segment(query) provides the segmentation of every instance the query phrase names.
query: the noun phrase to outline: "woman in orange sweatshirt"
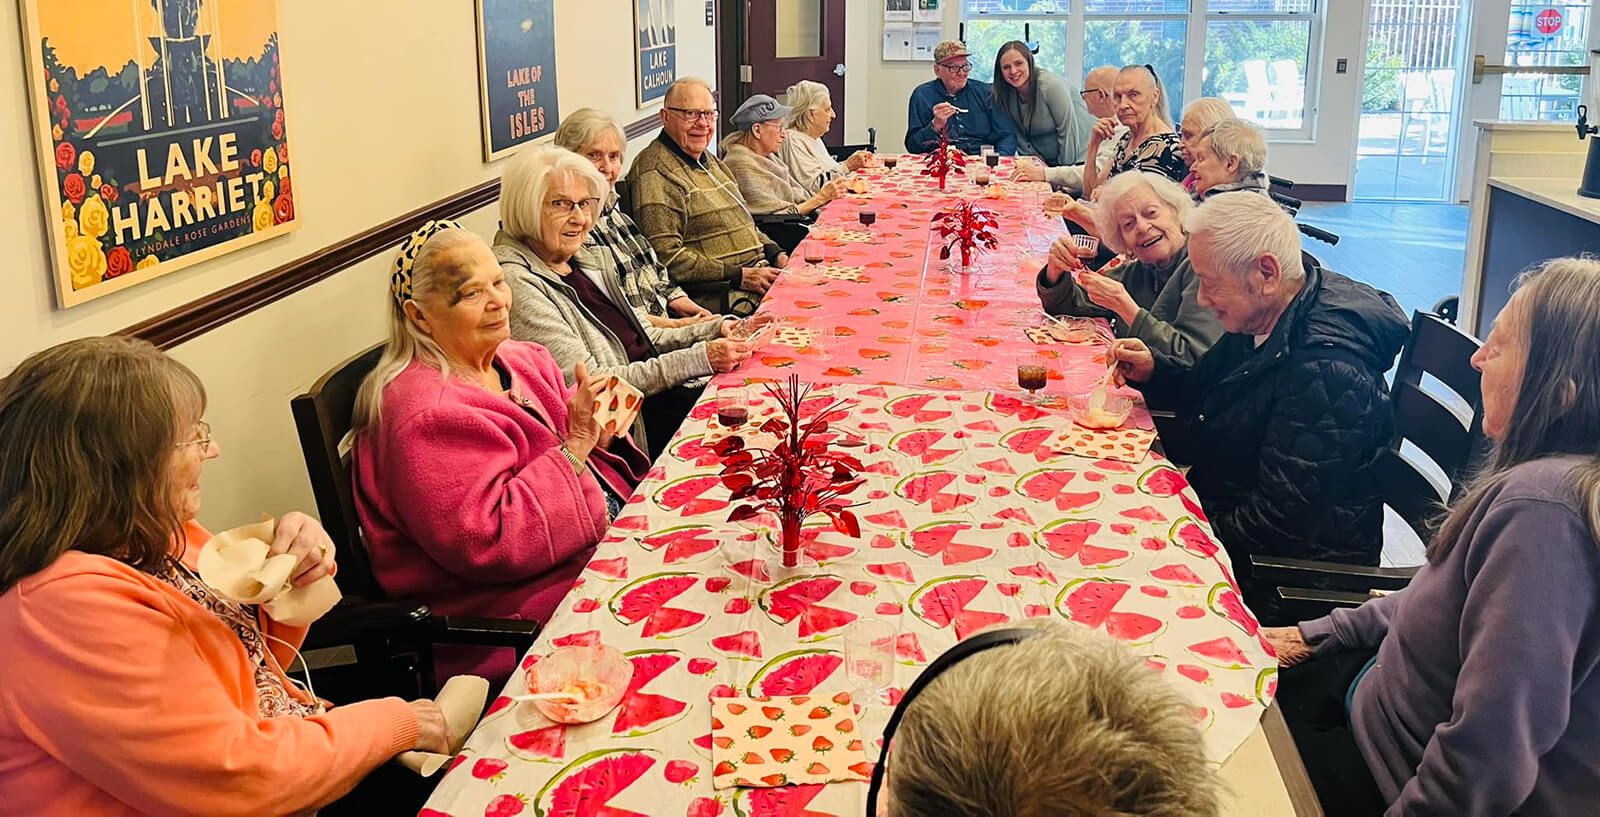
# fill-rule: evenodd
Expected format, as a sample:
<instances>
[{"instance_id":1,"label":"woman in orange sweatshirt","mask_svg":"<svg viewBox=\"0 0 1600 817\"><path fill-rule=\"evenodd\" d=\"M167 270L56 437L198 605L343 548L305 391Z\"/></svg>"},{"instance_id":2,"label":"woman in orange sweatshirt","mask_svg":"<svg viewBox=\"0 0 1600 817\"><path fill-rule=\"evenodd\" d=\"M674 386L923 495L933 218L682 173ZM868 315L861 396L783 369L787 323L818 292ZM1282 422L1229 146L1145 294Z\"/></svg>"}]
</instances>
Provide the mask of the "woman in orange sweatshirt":
<instances>
[{"instance_id":1,"label":"woman in orange sweatshirt","mask_svg":"<svg viewBox=\"0 0 1600 817\"><path fill-rule=\"evenodd\" d=\"M0 705L0 815L278 815L308 812L337 799L380 764L407 748L448 751L449 732L435 703L387 698L328 709L291 683L283 671L305 631L277 624L255 607L217 598L194 572L196 556L210 535L194 521L203 462L220 454L203 420L204 389L191 371L144 342L108 337L72 341L30 356L0 383ZM295 582L304 585L332 572L331 544L318 523L301 514L286 514L277 525L272 550L299 556Z\"/></svg>"}]
</instances>

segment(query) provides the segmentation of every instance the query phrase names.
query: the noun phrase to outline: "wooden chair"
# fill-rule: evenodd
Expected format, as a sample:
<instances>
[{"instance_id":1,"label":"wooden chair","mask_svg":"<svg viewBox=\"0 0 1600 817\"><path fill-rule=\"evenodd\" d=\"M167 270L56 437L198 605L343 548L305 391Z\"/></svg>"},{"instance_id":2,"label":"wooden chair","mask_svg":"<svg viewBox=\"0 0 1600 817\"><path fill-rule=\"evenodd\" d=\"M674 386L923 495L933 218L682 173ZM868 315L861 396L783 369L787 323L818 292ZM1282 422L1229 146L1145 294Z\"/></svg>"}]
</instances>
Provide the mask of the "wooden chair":
<instances>
[{"instance_id":1,"label":"wooden chair","mask_svg":"<svg viewBox=\"0 0 1600 817\"><path fill-rule=\"evenodd\" d=\"M1429 541L1449 502L1455 498L1488 448L1481 429L1482 405L1479 374L1469 362L1481 343L1434 314L1418 312L1413 314L1412 331L1397 364L1391 398L1395 430L1391 443L1382 453L1377 472L1385 504L1399 515L1424 543ZM1251 574L1257 582L1276 586L1280 614L1297 620L1319 616L1336 607L1355 607L1376 593L1395 591L1406 586L1419 567L1372 567L1266 556L1251 556ZM1440 383L1451 394L1445 395L1424 383L1424 373ZM1450 405L1453 401L1471 408L1465 421Z\"/></svg>"},{"instance_id":2,"label":"wooden chair","mask_svg":"<svg viewBox=\"0 0 1600 817\"><path fill-rule=\"evenodd\" d=\"M362 380L375 368L384 348L380 343L339 364L320 378L308 391L291 399L291 406L321 520L334 542L339 570L335 578L345 599L309 630L306 645L308 651L343 645L353 646L359 665L378 683L390 686L397 675L410 677L422 696L431 696L437 688L432 659L433 644L450 644L513 648L520 653L530 648L541 626L533 621L434 615L426 605L411 599L389 598L376 580L356 512L350 468L349 438L356 395Z\"/></svg>"}]
</instances>

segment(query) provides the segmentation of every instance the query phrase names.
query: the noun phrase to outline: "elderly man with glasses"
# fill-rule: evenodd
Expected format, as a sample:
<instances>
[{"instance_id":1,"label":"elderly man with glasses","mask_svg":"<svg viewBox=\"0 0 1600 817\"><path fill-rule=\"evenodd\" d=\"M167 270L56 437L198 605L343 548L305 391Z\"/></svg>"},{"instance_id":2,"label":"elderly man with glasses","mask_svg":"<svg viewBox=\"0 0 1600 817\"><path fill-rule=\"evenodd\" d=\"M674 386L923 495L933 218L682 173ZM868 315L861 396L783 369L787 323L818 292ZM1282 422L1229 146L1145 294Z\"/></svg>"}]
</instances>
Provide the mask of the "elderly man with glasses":
<instances>
[{"instance_id":1,"label":"elderly man with glasses","mask_svg":"<svg viewBox=\"0 0 1600 817\"><path fill-rule=\"evenodd\" d=\"M709 149L716 130L717 112L711 90L704 80L683 77L669 86L661 113L662 133L637 156L626 178L631 214L671 276L696 301L711 311L745 313L755 308L789 257L758 228L730 170Z\"/></svg>"},{"instance_id":2,"label":"elderly man with glasses","mask_svg":"<svg viewBox=\"0 0 1600 817\"><path fill-rule=\"evenodd\" d=\"M1115 118L1114 86L1119 70L1118 66L1104 65L1093 69L1085 76L1084 89L1080 93L1090 114L1097 119ZM1039 163L1024 163L1019 165L1015 173L1015 178L1028 181L1048 181L1055 190L1063 190L1076 195L1082 192L1085 164L1080 164L1052 167L1046 167ZM1128 128L1118 122L1111 138L1101 142L1095 157L1099 174L1104 175L1114 159L1116 145Z\"/></svg>"},{"instance_id":3,"label":"elderly man with glasses","mask_svg":"<svg viewBox=\"0 0 1600 817\"><path fill-rule=\"evenodd\" d=\"M969 78L972 64L965 46L956 40L939 43L934 52L936 78L918 86L910 97L905 147L910 153L928 152L938 144L941 133L947 133L951 145L968 154L978 154L983 145L992 145L1000 155L1013 155L1017 148L1017 139L1008 118L995 110L990 84Z\"/></svg>"}]
</instances>

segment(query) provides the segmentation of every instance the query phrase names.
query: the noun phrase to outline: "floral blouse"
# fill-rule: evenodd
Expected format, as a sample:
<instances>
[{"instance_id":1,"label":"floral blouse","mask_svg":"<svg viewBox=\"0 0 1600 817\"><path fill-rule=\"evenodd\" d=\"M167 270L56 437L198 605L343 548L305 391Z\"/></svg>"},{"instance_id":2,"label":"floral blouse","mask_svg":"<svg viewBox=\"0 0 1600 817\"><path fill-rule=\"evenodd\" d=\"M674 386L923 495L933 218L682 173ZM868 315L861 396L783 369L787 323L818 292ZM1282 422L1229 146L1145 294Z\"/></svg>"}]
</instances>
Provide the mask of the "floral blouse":
<instances>
[{"instance_id":1,"label":"floral blouse","mask_svg":"<svg viewBox=\"0 0 1600 817\"><path fill-rule=\"evenodd\" d=\"M1141 170L1165 175L1175 182L1181 183L1188 173L1188 164L1181 156L1178 134L1171 132L1156 134L1147 138L1135 148L1131 144L1132 132L1124 132L1117 143L1109 175L1114 175L1130 170Z\"/></svg>"},{"instance_id":2,"label":"floral blouse","mask_svg":"<svg viewBox=\"0 0 1600 817\"><path fill-rule=\"evenodd\" d=\"M253 665L259 716L263 718L292 717L308 717L319 713L321 708L303 702L291 695L282 676L272 668L265 643L253 608L221 598L186 568L169 565L160 577L227 624L240 639Z\"/></svg>"}]
</instances>

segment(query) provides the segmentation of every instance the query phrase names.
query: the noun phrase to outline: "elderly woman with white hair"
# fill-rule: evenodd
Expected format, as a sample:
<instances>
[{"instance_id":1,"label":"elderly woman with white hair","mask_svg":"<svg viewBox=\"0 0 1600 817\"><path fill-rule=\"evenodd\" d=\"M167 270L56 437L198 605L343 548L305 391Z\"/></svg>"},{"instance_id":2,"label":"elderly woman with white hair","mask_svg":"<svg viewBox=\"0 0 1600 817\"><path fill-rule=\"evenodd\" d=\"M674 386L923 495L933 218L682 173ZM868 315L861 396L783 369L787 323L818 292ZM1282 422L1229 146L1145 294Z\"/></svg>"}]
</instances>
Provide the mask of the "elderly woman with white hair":
<instances>
[{"instance_id":1,"label":"elderly woman with white hair","mask_svg":"<svg viewBox=\"0 0 1600 817\"><path fill-rule=\"evenodd\" d=\"M785 100L791 111L785 123L789 130L778 151L778 157L788 168L793 178L808 195L815 195L831 180L871 165L874 157L867 150L857 150L842 162L835 159L822 141L836 116L828 86L809 80L803 80L787 88Z\"/></svg>"},{"instance_id":2,"label":"elderly woman with white hair","mask_svg":"<svg viewBox=\"0 0 1600 817\"><path fill-rule=\"evenodd\" d=\"M430 222L410 237L396 259L390 282L389 337L376 368L361 385L354 411L353 496L377 581L390 594L420 599L440 614L547 620L583 569L609 524L650 464L625 437L611 437L593 417L597 380L580 361L570 369L575 385L564 383L564 368L540 345L510 340L512 297L505 273L484 241L452 222ZM503 679L513 669L515 656L504 650L442 648L436 653L442 675L462 671Z\"/></svg>"},{"instance_id":3,"label":"elderly woman with white hair","mask_svg":"<svg viewBox=\"0 0 1600 817\"><path fill-rule=\"evenodd\" d=\"M1203 97L1192 102L1183 110L1178 125L1179 149L1183 159L1191 165L1190 171L1181 181L1184 188L1192 194L1195 192L1195 175L1192 168L1195 148L1203 135L1220 122L1237 117L1232 108L1225 100L1215 97Z\"/></svg>"},{"instance_id":4,"label":"elderly woman with white hair","mask_svg":"<svg viewBox=\"0 0 1600 817\"><path fill-rule=\"evenodd\" d=\"M1180 140L1171 123L1170 104L1164 85L1150 64L1125 66L1118 72L1114 87L1115 118L1100 118L1091 133L1087 155L1096 155L1102 140L1118 138L1111 166L1103 172L1096 165L1086 165L1083 181L1084 196L1091 197L1098 186L1117 174L1136 169L1159 173L1179 183L1187 174L1188 169L1180 148ZM1119 123L1128 129L1116 138Z\"/></svg>"},{"instance_id":5,"label":"elderly woman with white hair","mask_svg":"<svg viewBox=\"0 0 1600 817\"><path fill-rule=\"evenodd\" d=\"M1069 236L1058 239L1050 250L1048 263L1035 282L1044 310L1050 314L1108 318L1117 337L1137 337L1157 354L1179 365L1193 364L1224 331L1214 312L1198 302L1199 283L1189 261L1188 238L1182 222L1193 206L1189 195L1167 177L1139 170L1118 175L1101 188L1101 198L1093 212L1103 242L1114 251L1129 256L1125 262L1104 267L1098 272L1084 268L1077 256L1077 247Z\"/></svg>"},{"instance_id":6,"label":"elderly woman with white hair","mask_svg":"<svg viewBox=\"0 0 1600 817\"><path fill-rule=\"evenodd\" d=\"M555 144L587 158L611 186L589 235L588 243L610 254L623 292L634 309L645 311L649 323L660 328L672 328L714 317L713 313L693 301L681 286L674 284L643 232L621 206L617 188L627 142L623 129L616 119L601 110L585 107L565 116L554 137Z\"/></svg>"},{"instance_id":7,"label":"elderly woman with white hair","mask_svg":"<svg viewBox=\"0 0 1600 817\"><path fill-rule=\"evenodd\" d=\"M1263 131L1254 124L1234 117L1218 123L1202 133L1188 153L1195 185L1192 192L1199 201L1218 193L1240 191L1268 194L1270 182L1264 172L1267 153L1267 144Z\"/></svg>"},{"instance_id":8,"label":"elderly woman with white hair","mask_svg":"<svg viewBox=\"0 0 1600 817\"><path fill-rule=\"evenodd\" d=\"M1176 417L1163 426L1162 439L1173 459L1193 464L1188 476L1235 567L1247 565L1251 554L1377 565L1382 541L1383 504L1378 492L1380 453L1389 445L1393 429L1385 375L1410 333L1409 321L1391 296L1322 267L1301 249L1299 231L1291 218L1266 196L1228 192L1208 199L1184 218L1189 237L1189 259L1198 282L1197 303L1214 311L1226 333L1192 366L1184 366L1155 353L1141 338L1118 339L1112 349L1126 378L1137 383L1151 403L1173 408ZM1274 616L1274 594L1239 572L1248 605L1267 622Z\"/></svg>"},{"instance_id":9,"label":"elderly woman with white hair","mask_svg":"<svg viewBox=\"0 0 1600 817\"><path fill-rule=\"evenodd\" d=\"M715 372L729 371L750 355L750 343L726 338L732 322L708 321L679 328L645 326L619 288L610 254L584 246L603 197L609 193L607 182L587 160L561 147L542 146L523 151L510 161L503 175L500 209L502 227L494 240L494 250L514 296L510 312L512 338L541 343L564 368L582 362L593 372L617 375L645 394L644 406L633 430L635 440L643 440L656 457L699 398L701 387L686 385Z\"/></svg>"},{"instance_id":10,"label":"elderly woman with white hair","mask_svg":"<svg viewBox=\"0 0 1600 817\"><path fill-rule=\"evenodd\" d=\"M788 134L784 123L794 110L765 94L755 94L741 104L729 119L735 130L723 143L723 162L733 174L743 198L751 213L756 215L785 214L810 215L832 200L846 194L845 179L835 178L822 184L815 193L809 193L777 155Z\"/></svg>"},{"instance_id":11,"label":"elderly woman with white hair","mask_svg":"<svg viewBox=\"0 0 1600 817\"><path fill-rule=\"evenodd\" d=\"M898 719L868 801L879 817L990 817L994 815L1140 815L1144 817L1216 817L1220 808L1217 779L1204 754L1203 741L1183 696L1122 643L1094 630L1054 620L1032 619L977 632L930 665L900 704Z\"/></svg>"}]
</instances>

